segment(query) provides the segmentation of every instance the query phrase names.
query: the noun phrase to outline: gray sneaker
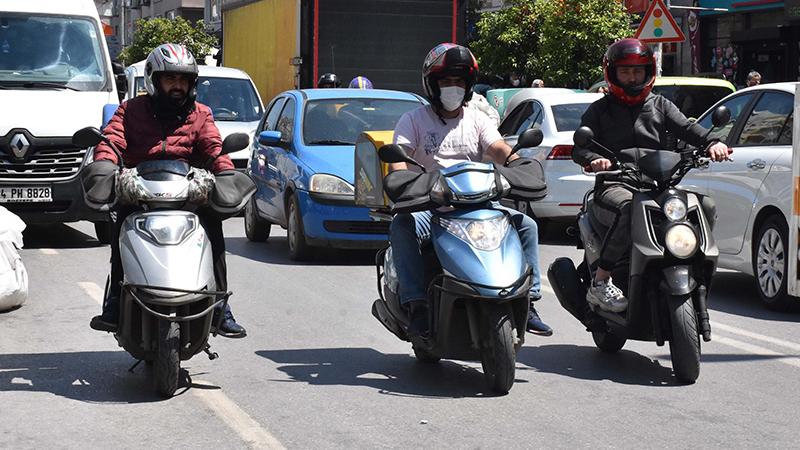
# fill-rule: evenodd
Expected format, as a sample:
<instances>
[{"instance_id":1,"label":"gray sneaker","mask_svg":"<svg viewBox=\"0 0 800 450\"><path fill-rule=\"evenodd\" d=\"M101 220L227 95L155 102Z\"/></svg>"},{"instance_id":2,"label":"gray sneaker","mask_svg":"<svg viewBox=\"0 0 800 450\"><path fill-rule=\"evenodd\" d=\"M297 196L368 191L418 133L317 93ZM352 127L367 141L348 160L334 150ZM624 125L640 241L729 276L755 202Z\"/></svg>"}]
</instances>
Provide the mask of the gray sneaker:
<instances>
[{"instance_id":1,"label":"gray sneaker","mask_svg":"<svg viewBox=\"0 0 800 450\"><path fill-rule=\"evenodd\" d=\"M628 302L619 288L614 285L610 279L603 281L594 281L587 292L586 298L588 302L598 306L602 309L613 312L620 312L626 310Z\"/></svg>"}]
</instances>

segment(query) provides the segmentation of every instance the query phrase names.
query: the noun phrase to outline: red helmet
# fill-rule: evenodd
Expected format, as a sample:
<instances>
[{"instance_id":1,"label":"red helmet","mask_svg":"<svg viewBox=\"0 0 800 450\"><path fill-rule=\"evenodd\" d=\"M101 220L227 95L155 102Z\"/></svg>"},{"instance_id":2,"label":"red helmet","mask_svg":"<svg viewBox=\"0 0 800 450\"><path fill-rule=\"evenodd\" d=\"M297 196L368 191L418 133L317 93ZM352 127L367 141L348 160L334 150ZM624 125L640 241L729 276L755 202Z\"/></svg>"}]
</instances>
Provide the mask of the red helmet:
<instances>
[{"instance_id":1,"label":"red helmet","mask_svg":"<svg viewBox=\"0 0 800 450\"><path fill-rule=\"evenodd\" d=\"M440 96L441 92L437 80L450 76L455 76L465 79L465 89L464 104L472 98L472 88L478 76L478 64L472 53L465 47L452 43L442 43L433 48L427 55L423 64L422 78L424 91L430 102L437 107L441 108Z\"/></svg>"},{"instance_id":2,"label":"red helmet","mask_svg":"<svg viewBox=\"0 0 800 450\"><path fill-rule=\"evenodd\" d=\"M651 91L655 81L656 65L655 57L651 49L645 44L635 38L626 38L613 43L608 49L603 60L603 66L605 79L608 84L610 94L625 104L634 105L642 103ZM622 86L617 78L616 68L620 66L645 66L645 81L641 84L634 86Z\"/></svg>"}]
</instances>

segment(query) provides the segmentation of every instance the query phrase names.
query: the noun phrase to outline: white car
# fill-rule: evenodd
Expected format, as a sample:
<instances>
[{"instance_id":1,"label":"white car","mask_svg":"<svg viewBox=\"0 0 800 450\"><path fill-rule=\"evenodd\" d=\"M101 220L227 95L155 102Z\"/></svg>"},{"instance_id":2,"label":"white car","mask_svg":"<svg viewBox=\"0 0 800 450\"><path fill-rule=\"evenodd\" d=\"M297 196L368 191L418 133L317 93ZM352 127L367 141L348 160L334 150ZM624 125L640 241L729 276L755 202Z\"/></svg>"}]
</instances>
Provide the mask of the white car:
<instances>
[{"instance_id":1,"label":"white car","mask_svg":"<svg viewBox=\"0 0 800 450\"><path fill-rule=\"evenodd\" d=\"M792 169L792 144L794 97L797 82L762 84L727 95L700 117L698 122L706 128L711 128L711 111L723 104L731 111L731 122L726 126L712 132L711 136L726 142L733 150L733 162L712 163L707 169L690 174L690 183L711 196L716 202L717 217L714 234L720 253L718 267L735 270L752 275L763 304L772 309L785 309L798 300L787 296L788 242L788 222L792 209L793 190Z\"/></svg>"},{"instance_id":2,"label":"white car","mask_svg":"<svg viewBox=\"0 0 800 450\"><path fill-rule=\"evenodd\" d=\"M238 69L222 67L200 65L197 89L197 101L210 107L216 123L223 139L230 134L240 132L245 133L252 138L260 120L263 115L264 107L254 83L246 73ZM128 85L127 99L146 93L143 75L145 61L141 61L126 68L126 74ZM242 170L246 168L250 153L250 145L245 149L229 154L236 168Z\"/></svg>"},{"instance_id":3,"label":"white car","mask_svg":"<svg viewBox=\"0 0 800 450\"><path fill-rule=\"evenodd\" d=\"M543 200L529 203L532 209L531 215L538 220L541 228L547 220L573 221L580 209L584 194L594 186L594 176L583 172L581 167L572 161L573 133L580 125L582 115L592 102L602 98L603 94L592 93L554 92L544 89L527 89L515 95L511 102L517 104L507 115L499 127L499 131L509 145L514 146L520 133L532 127L540 128L545 138L539 147L519 150L521 156L536 158L542 162L548 187L548 194Z\"/></svg>"}]
</instances>

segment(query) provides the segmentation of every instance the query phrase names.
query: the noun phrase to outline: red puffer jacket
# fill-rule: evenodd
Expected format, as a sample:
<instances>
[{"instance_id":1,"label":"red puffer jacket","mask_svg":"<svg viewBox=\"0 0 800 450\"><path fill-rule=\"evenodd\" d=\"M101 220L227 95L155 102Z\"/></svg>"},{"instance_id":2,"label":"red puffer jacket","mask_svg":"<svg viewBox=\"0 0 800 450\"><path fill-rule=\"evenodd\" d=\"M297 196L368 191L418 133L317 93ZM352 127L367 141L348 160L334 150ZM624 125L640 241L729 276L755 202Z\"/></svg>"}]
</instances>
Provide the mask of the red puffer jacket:
<instances>
[{"instance_id":1,"label":"red puffer jacket","mask_svg":"<svg viewBox=\"0 0 800 450\"><path fill-rule=\"evenodd\" d=\"M233 170L234 166L228 155L219 155L221 151L221 137L209 108L199 103L195 103L195 107L184 121L168 121L156 119L150 98L146 95L137 97L123 103L118 109L103 132L116 146L122 155L125 167L134 167L141 161L167 159L185 161L196 167L208 169L216 173L226 170ZM108 144L102 143L95 148L94 160L107 160L117 163L117 157Z\"/></svg>"}]
</instances>

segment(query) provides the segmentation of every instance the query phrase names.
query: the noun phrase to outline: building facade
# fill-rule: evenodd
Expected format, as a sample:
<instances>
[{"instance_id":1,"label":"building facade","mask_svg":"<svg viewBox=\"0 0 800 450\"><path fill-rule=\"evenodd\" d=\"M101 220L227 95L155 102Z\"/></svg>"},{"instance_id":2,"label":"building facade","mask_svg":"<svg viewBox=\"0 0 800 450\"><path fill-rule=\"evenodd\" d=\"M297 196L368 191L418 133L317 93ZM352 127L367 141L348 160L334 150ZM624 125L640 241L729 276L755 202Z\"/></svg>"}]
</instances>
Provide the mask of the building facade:
<instances>
[{"instance_id":1,"label":"building facade","mask_svg":"<svg viewBox=\"0 0 800 450\"><path fill-rule=\"evenodd\" d=\"M143 18L151 18L160 17L172 19L180 16L193 23L204 18L205 0L116 0L100 1L96 0L95 4L110 5L110 15L106 18L113 31L114 46L120 49L130 44L134 34L135 20ZM112 38L108 38L109 42L112 43ZM112 57L116 56L112 50Z\"/></svg>"}]
</instances>

